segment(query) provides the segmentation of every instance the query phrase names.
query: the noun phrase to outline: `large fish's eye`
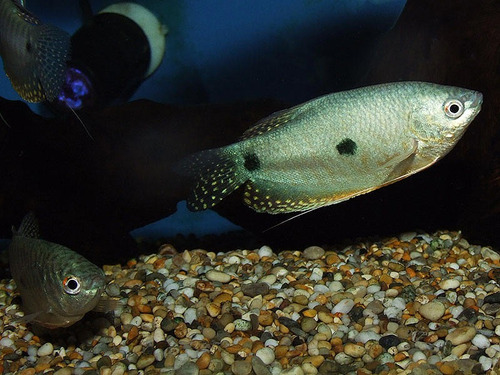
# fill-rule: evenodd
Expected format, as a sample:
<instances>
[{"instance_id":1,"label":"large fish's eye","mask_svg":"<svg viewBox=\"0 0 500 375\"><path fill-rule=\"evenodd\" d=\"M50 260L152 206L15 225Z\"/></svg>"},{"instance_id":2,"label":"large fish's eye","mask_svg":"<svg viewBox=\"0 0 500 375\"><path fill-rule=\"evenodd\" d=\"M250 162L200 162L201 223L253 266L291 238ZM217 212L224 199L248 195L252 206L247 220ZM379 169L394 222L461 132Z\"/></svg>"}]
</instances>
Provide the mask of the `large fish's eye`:
<instances>
[{"instance_id":1,"label":"large fish's eye","mask_svg":"<svg viewBox=\"0 0 500 375\"><path fill-rule=\"evenodd\" d=\"M464 106L462 102L458 100L454 99L447 101L444 105L444 109L446 116L450 117L451 118L457 118L461 116L463 114L464 110Z\"/></svg>"},{"instance_id":2,"label":"large fish's eye","mask_svg":"<svg viewBox=\"0 0 500 375\"><path fill-rule=\"evenodd\" d=\"M63 281L63 288L66 293L73 295L77 294L80 292L81 286L80 279L74 276L67 276Z\"/></svg>"}]
</instances>

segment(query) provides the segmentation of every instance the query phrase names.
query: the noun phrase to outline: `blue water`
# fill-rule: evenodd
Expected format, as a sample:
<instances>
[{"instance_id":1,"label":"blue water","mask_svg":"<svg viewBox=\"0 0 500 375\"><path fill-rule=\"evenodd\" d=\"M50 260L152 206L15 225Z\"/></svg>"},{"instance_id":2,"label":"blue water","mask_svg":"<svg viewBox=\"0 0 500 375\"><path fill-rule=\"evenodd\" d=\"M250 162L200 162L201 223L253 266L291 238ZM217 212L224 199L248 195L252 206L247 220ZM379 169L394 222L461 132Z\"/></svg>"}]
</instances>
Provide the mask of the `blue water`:
<instances>
[{"instance_id":1,"label":"blue water","mask_svg":"<svg viewBox=\"0 0 500 375\"><path fill-rule=\"evenodd\" d=\"M291 103L297 103L343 87L349 65L343 59L355 50L358 36L369 28L376 35L391 28L405 5L405 0L342 0L332 1L310 0L232 0L152 1L137 1L152 11L169 29L164 60L156 72L141 85L131 100L145 98L159 102L182 104L209 103L260 98L278 99ZM233 230L234 226L215 216L214 212L189 214L181 203L175 215L151 226L133 231L134 236L156 236L179 233L195 233L201 235L223 230ZM27 3L28 9L41 18L44 22L51 23L72 33L80 27L82 20L77 1L47 0L32 0ZM14 100L20 99L4 74L0 74L1 96ZM344 44L335 45L336 54L325 57L322 52L333 48L327 44L337 42L340 37ZM91 2L95 12L116 1L95 1ZM48 114L40 104L30 104L31 108L39 113Z\"/></svg>"}]
</instances>

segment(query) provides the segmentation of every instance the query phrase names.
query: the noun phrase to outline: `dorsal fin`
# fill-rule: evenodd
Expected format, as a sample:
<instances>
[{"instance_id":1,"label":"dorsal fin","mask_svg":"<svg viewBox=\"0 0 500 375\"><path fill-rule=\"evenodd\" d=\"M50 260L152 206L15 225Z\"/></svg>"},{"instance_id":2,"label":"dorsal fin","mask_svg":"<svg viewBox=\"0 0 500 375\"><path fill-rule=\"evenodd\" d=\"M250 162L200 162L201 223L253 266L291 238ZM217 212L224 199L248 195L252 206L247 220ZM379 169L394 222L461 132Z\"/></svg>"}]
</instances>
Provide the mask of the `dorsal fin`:
<instances>
[{"instance_id":1,"label":"dorsal fin","mask_svg":"<svg viewBox=\"0 0 500 375\"><path fill-rule=\"evenodd\" d=\"M239 141L248 139L268 132L285 125L291 121L298 113L300 108L296 107L287 109L276 112L265 118L259 121L253 126L245 131L241 137Z\"/></svg>"},{"instance_id":2,"label":"dorsal fin","mask_svg":"<svg viewBox=\"0 0 500 375\"><path fill-rule=\"evenodd\" d=\"M23 219L18 230L13 232L16 234L25 237L32 238L39 238L39 227L38 222L33 212L28 212Z\"/></svg>"}]
</instances>

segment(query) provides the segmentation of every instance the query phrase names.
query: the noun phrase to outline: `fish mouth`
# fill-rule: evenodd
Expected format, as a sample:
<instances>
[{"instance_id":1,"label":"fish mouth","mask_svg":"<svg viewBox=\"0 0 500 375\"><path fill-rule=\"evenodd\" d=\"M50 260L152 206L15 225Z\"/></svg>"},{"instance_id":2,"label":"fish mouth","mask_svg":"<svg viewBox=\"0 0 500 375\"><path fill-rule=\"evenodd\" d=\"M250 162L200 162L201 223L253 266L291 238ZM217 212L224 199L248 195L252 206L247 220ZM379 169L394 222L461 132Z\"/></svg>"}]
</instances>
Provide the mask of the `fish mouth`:
<instances>
[{"instance_id":1,"label":"fish mouth","mask_svg":"<svg viewBox=\"0 0 500 375\"><path fill-rule=\"evenodd\" d=\"M477 92L477 91L473 93L471 106L474 107L479 107L482 105L483 101L483 96L481 92Z\"/></svg>"}]
</instances>

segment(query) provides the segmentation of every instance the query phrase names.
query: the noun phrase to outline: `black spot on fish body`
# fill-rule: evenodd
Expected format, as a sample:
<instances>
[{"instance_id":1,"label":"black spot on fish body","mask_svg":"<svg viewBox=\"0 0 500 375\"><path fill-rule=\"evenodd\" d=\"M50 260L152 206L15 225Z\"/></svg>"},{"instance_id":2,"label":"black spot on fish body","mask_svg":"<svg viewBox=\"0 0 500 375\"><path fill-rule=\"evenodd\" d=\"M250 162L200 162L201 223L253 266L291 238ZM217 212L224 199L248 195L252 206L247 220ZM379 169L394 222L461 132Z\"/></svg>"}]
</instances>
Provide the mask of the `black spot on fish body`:
<instances>
[{"instance_id":1,"label":"black spot on fish body","mask_svg":"<svg viewBox=\"0 0 500 375\"><path fill-rule=\"evenodd\" d=\"M260 168L260 161L258 157L255 153L251 153L244 156L244 167L249 171L254 171Z\"/></svg>"},{"instance_id":2,"label":"black spot on fish body","mask_svg":"<svg viewBox=\"0 0 500 375\"><path fill-rule=\"evenodd\" d=\"M31 52L32 50L32 45L30 41L27 41L26 44L26 50L27 52Z\"/></svg>"},{"instance_id":3,"label":"black spot on fish body","mask_svg":"<svg viewBox=\"0 0 500 375\"><path fill-rule=\"evenodd\" d=\"M337 151L338 151L340 155L353 155L356 153L357 149L357 145L353 140L349 138L346 138L336 145Z\"/></svg>"}]
</instances>

